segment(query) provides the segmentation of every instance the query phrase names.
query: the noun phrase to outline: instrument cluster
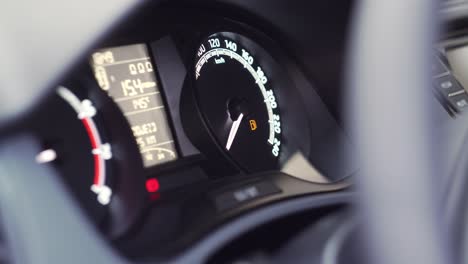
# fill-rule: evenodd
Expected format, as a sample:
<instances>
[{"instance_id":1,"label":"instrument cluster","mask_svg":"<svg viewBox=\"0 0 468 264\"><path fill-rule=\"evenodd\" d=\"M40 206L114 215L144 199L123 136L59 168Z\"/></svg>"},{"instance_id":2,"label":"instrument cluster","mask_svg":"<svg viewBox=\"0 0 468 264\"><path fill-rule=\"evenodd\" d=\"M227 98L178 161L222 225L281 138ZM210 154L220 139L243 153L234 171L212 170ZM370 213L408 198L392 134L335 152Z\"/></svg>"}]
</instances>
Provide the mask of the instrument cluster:
<instances>
[{"instance_id":1,"label":"instrument cluster","mask_svg":"<svg viewBox=\"0 0 468 264\"><path fill-rule=\"evenodd\" d=\"M112 33L90 52L87 56L61 84L56 91L31 118L30 129L42 139L43 149L35 158L38 163L52 164L77 198L85 211L101 230L125 250L133 252L151 245L164 245L157 249L187 245L187 233L201 235L209 229L258 206L300 195L339 190L348 186L347 178L356 170L353 166L335 166L342 159L331 160L324 158L343 150L334 148L337 144L348 145L346 137L294 59L276 38L234 16L221 16L200 12L181 18L170 7L160 13L141 17Z\"/></svg>"}]
</instances>

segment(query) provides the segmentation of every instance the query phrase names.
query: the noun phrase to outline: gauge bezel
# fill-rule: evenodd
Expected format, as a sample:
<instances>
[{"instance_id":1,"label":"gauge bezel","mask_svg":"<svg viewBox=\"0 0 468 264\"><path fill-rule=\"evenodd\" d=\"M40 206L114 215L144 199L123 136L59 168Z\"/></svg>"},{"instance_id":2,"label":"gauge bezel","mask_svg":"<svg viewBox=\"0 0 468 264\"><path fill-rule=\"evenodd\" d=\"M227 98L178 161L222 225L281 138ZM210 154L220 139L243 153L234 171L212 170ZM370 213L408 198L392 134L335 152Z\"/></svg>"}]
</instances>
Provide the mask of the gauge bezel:
<instances>
[{"instance_id":1,"label":"gauge bezel","mask_svg":"<svg viewBox=\"0 0 468 264\"><path fill-rule=\"evenodd\" d=\"M281 142L282 138L281 127L281 109L275 95L276 94L275 87L283 86L276 83L280 79L276 76L271 76L279 65L274 62L270 54L252 40L242 35L232 32L217 32L206 37L200 45L197 53L195 57L194 66L195 72L191 73L195 75L194 89L198 107L201 111L212 134L216 139L217 143L224 147L222 139L218 137L209 123L208 117L211 113L202 110L207 106L201 104L201 95L203 87L200 87L197 82L199 77L206 77L205 75L201 76L205 65L208 67L209 60L215 57L230 59L242 65L247 70L246 77L252 77L251 82L255 81L254 85L260 93L263 102L256 102L261 104L265 102L265 108L268 119L268 137L267 142L260 142L256 143L263 147L266 143L270 148L270 152L262 153L274 161L276 164L263 164L255 163L255 166L269 166L262 169L249 167L244 163L236 158L231 151L223 148L227 152L229 157L244 170L250 172L257 171L274 170L279 168L278 164L278 160L281 153ZM241 141L236 144L246 144ZM251 157L251 159L256 159L256 157Z\"/></svg>"},{"instance_id":2,"label":"gauge bezel","mask_svg":"<svg viewBox=\"0 0 468 264\"><path fill-rule=\"evenodd\" d=\"M197 130L203 129L208 130L208 134L201 137L200 132L197 136L193 136L189 133L190 127L194 126L193 122L186 127L186 132L198 148L208 156L208 159L219 161L221 156L226 159L241 172L250 172L232 158L225 150L209 127L199 105L196 92L186 90L194 90L195 68L199 46L212 35L217 34L228 34L227 37L231 39L237 35L247 40L247 42L242 42L242 46L253 53L263 52L261 58L256 58L267 76L269 76L270 88L275 94L281 116L281 149L276 170L281 170L282 165L293 155L298 152L303 153L307 157L310 152L310 141L308 136L310 128L302 101L294 82L289 75L288 67L289 65L279 47L268 37L264 34L242 25L231 22L231 23L225 21L224 27L216 26L207 26L198 33L197 41L191 43L192 51L190 55L186 55L186 61L191 60L192 64L188 66L188 73L184 89L186 94L191 93L192 100L196 100L195 109L182 109L183 112L190 112L184 120L193 119L193 113L198 113L197 122L202 122L202 126L199 125ZM211 145L216 145L216 151L213 146L206 147L209 141ZM283 110L282 105L288 105L287 109ZM273 58L272 54L279 55ZM298 139L302 139L300 143Z\"/></svg>"}]
</instances>

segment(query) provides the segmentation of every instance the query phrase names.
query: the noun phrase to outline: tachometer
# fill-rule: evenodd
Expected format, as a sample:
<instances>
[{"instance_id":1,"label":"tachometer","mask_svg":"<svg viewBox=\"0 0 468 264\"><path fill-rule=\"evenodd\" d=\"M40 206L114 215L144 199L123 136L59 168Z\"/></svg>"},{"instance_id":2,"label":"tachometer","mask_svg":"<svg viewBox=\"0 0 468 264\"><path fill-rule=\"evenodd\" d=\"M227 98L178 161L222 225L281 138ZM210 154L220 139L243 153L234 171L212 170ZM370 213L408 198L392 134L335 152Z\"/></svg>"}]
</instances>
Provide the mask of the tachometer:
<instances>
[{"instance_id":1,"label":"tachometer","mask_svg":"<svg viewBox=\"0 0 468 264\"><path fill-rule=\"evenodd\" d=\"M58 87L54 96L49 97L28 122L32 131L41 139L44 148L36 157L37 163L48 164L57 170L86 213L110 236L115 237L124 233L138 216L144 204L144 182L142 162L132 136L131 130L121 112L111 99L90 80L85 78L78 80L74 79L69 81L63 86Z\"/></svg>"},{"instance_id":2,"label":"tachometer","mask_svg":"<svg viewBox=\"0 0 468 264\"><path fill-rule=\"evenodd\" d=\"M106 161L111 159L112 157L111 145L102 141L101 137L96 124L93 118L96 115L97 111L92 102L88 98L82 101L73 93L68 89L64 87L59 87L57 90L57 94L71 106L76 113L77 117L82 123L85 129L91 145L91 154L93 155L94 165L93 183L89 186L91 191L96 194L98 203L102 205L106 205L110 203L112 194L112 190L109 186L106 180L107 176L106 171ZM40 154L37 159L41 163Z\"/></svg>"},{"instance_id":3,"label":"tachometer","mask_svg":"<svg viewBox=\"0 0 468 264\"><path fill-rule=\"evenodd\" d=\"M107 213L109 205L113 199L114 188L113 165L113 157L112 148L108 136L104 131L101 117L102 113L96 103L97 101L81 89L72 88L61 86L56 91L56 95L50 97L44 105L43 110L37 112L31 122L42 141L44 149L36 157L36 162L43 164L51 164L65 175L64 179L89 214L97 223L102 222Z\"/></svg>"},{"instance_id":4,"label":"tachometer","mask_svg":"<svg viewBox=\"0 0 468 264\"><path fill-rule=\"evenodd\" d=\"M198 48L194 70L194 78L195 92L199 107L209 128L219 143L240 166L249 171L258 171L278 168L278 160L281 150L281 117L279 107L272 82L268 73L273 65L263 65L263 57L269 56L266 51L247 38L238 34L226 32L209 35Z\"/></svg>"}]
</instances>

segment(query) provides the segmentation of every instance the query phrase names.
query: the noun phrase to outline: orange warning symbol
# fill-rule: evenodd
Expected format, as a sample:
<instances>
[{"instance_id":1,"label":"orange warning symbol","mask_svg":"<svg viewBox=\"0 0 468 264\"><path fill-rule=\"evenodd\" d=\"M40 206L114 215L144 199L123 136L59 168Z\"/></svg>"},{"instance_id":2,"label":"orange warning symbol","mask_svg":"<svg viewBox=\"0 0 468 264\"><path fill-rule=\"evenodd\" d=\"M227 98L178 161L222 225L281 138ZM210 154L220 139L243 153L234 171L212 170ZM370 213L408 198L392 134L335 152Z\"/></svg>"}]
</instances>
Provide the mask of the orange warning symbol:
<instances>
[{"instance_id":1,"label":"orange warning symbol","mask_svg":"<svg viewBox=\"0 0 468 264\"><path fill-rule=\"evenodd\" d=\"M251 119L252 120L249 120L250 127L252 131L255 131L257 128L257 124L255 120Z\"/></svg>"}]
</instances>

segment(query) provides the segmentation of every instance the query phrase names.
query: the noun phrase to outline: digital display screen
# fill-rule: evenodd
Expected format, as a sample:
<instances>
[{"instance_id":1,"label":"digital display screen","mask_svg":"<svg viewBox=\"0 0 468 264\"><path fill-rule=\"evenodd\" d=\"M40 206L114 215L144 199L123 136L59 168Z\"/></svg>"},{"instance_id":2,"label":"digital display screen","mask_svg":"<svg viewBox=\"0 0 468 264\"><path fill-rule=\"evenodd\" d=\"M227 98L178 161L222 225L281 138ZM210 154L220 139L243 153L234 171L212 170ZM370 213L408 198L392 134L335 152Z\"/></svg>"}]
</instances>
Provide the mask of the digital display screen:
<instances>
[{"instance_id":1,"label":"digital display screen","mask_svg":"<svg viewBox=\"0 0 468 264\"><path fill-rule=\"evenodd\" d=\"M146 44L136 44L109 48L99 50L92 54L91 62L95 77L99 85L115 102L119 107L127 119L130 125L139 148L142 158L145 167L150 167L177 159L177 154L174 139L169 126L167 114L164 105L160 89L148 51Z\"/></svg>"}]
</instances>

